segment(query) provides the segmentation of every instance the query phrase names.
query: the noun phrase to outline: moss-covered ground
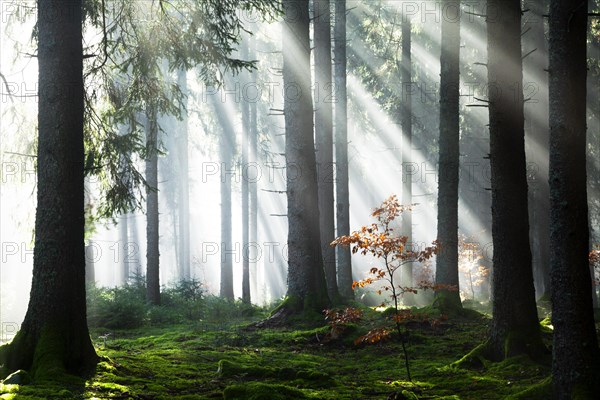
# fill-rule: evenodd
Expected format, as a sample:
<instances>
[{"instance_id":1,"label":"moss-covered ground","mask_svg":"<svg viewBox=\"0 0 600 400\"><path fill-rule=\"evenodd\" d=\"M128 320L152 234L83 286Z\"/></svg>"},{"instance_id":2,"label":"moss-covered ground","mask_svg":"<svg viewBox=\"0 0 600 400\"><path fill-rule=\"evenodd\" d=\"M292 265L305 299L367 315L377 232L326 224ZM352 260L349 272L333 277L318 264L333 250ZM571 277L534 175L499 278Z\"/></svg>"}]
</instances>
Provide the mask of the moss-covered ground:
<instances>
[{"instance_id":1,"label":"moss-covered ground","mask_svg":"<svg viewBox=\"0 0 600 400\"><path fill-rule=\"evenodd\" d=\"M248 318L230 319L226 322L204 322L120 330L93 329L92 333L98 353L105 358L98 366L94 375L85 379L66 377L24 385L1 385L1 399L11 399L265 399L505 399L509 398L536 399L548 398L549 368L521 357L494 364L485 362L470 369L453 368L453 363L485 340L489 319L481 314L444 321L433 326L427 322L410 323L409 350L413 382L407 382L399 340L389 340L374 345L356 346L353 342L355 338L382 322L382 315L371 311L361 323L351 326L333 340L329 335L330 327L310 325L295 329L253 329ZM543 333L546 341L551 340L551 331L546 328ZM266 315L255 315L254 321Z\"/></svg>"}]
</instances>

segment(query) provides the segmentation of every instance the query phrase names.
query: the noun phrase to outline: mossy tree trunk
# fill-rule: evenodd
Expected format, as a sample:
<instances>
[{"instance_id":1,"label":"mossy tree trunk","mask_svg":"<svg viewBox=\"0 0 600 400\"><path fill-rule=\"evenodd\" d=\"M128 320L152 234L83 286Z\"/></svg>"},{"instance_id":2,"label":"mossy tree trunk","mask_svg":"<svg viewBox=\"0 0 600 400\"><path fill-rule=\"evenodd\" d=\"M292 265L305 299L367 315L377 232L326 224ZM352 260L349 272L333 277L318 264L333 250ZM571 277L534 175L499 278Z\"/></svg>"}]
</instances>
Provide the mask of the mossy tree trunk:
<instances>
[{"instance_id":1,"label":"mossy tree trunk","mask_svg":"<svg viewBox=\"0 0 600 400\"><path fill-rule=\"evenodd\" d=\"M89 336L86 318L84 233L84 206L83 87L82 62L82 1L47 0L38 2L38 44L39 83L37 178L37 201L33 277L28 310L20 330L11 343L0 350L0 361L8 371L26 369L33 373L34 377L42 379L61 372L81 373L93 367L98 359Z\"/></svg>"},{"instance_id":2,"label":"mossy tree trunk","mask_svg":"<svg viewBox=\"0 0 600 400\"><path fill-rule=\"evenodd\" d=\"M314 40L315 44L314 55L315 72L316 82L315 100L316 104L315 111L315 126L318 191L320 222L321 244L326 279L329 297L335 300L339 295L338 291L335 250L330 244L335 238L334 197L333 142L332 76L331 47L331 16L329 0L314 0Z\"/></svg>"},{"instance_id":3,"label":"mossy tree trunk","mask_svg":"<svg viewBox=\"0 0 600 400\"><path fill-rule=\"evenodd\" d=\"M440 59L441 67L440 126L439 156L438 211L437 239L441 245L441 252L437 255L436 272L436 284L455 286L456 290L441 289L435 292L435 305L445 313L455 313L462 308L459 292L458 257L458 220L460 127L459 122L460 48L460 0L444 0L445 8L451 13L446 13L442 23L441 55ZM456 15L450 11L456 9Z\"/></svg>"},{"instance_id":4,"label":"mossy tree trunk","mask_svg":"<svg viewBox=\"0 0 600 400\"><path fill-rule=\"evenodd\" d=\"M159 261L160 257L159 248L159 216L158 193L158 125L156 107L153 105L149 105L146 111L147 122L146 139L146 181L148 185L146 203L146 221L147 219L146 232L147 247L146 256L147 261L146 276L146 300L151 304L156 305L160 305L160 278Z\"/></svg>"},{"instance_id":5,"label":"mossy tree trunk","mask_svg":"<svg viewBox=\"0 0 600 400\"><path fill-rule=\"evenodd\" d=\"M550 236L551 264L553 343L553 383L555 399L595 399L600 389L600 359L592 309L591 282L588 261L588 211L586 181L586 90L587 2L574 2L566 0L554 0L550 7L550 188L551 232Z\"/></svg>"},{"instance_id":6,"label":"mossy tree trunk","mask_svg":"<svg viewBox=\"0 0 600 400\"><path fill-rule=\"evenodd\" d=\"M281 310L295 312L311 310L321 312L329 303L324 273L320 232L315 145L313 135L313 105L311 93L310 44L309 35L309 0L283 0L283 7L285 14L283 25L283 77L285 90L284 97L287 177L288 249L288 301Z\"/></svg>"},{"instance_id":7,"label":"mossy tree trunk","mask_svg":"<svg viewBox=\"0 0 600 400\"><path fill-rule=\"evenodd\" d=\"M336 175L335 179L336 199L336 236L350 235L349 198L349 177L348 144L347 97L346 19L346 0L335 0L334 50L334 77L336 93L335 100L335 151ZM336 253L338 272L338 289L342 297L346 299L351 299L355 296L352 287L353 279L352 275L351 252L350 247L336 246Z\"/></svg>"},{"instance_id":8,"label":"mossy tree trunk","mask_svg":"<svg viewBox=\"0 0 600 400\"><path fill-rule=\"evenodd\" d=\"M527 185L524 140L521 39L521 0L489 0L487 24L488 32L488 63L490 150L492 200L492 235L494 248L493 261L493 299L492 303L493 317L487 349L488 356L495 361L518 354L525 353L535 357L541 356L543 351L534 292L529 234Z\"/></svg>"}]
</instances>

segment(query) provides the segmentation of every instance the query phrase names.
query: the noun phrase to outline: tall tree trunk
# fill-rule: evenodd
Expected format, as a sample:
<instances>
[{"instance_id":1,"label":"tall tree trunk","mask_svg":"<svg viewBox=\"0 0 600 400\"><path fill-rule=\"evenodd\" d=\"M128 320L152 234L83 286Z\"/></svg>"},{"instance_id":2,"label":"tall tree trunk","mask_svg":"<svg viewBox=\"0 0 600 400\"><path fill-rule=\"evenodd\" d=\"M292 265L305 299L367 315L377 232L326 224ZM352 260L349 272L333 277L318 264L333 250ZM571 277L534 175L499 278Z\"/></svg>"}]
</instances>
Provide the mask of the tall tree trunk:
<instances>
[{"instance_id":1,"label":"tall tree trunk","mask_svg":"<svg viewBox=\"0 0 600 400\"><path fill-rule=\"evenodd\" d=\"M521 0L488 0L488 10L498 11L487 16L488 38L488 68L492 205L492 235L494 248L493 261L493 319L487 348L491 359L498 360L518 354L525 353L535 357L540 357L543 350L536 307L532 273L527 200L527 184L524 142L521 41Z\"/></svg>"},{"instance_id":2,"label":"tall tree trunk","mask_svg":"<svg viewBox=\"0 0 600 400\"><path fill-rule=\"evenodd\" d=\"M254 176L249 182L249 201L250 205L249 218L249 223L250 227L249 234L249 240L252 245L248 255L250 259L250 292L255 294L255 300L258 292L258 270L257 266L258 256L257 252L258 240L258 177ZM259 158L258 139L258 125L257 102L253 100L250 104L250 128L249 132L250 138L250 149L249 160L257 169L260 168L258 162ZM250 43L249 58L256 59L256 41L253 36L249 38ZM253 77L258 76L254 72Z\"/></svg>"},{"instance_id":3,"label":"tall tree trunk","mask_svg":"<svg viewBox=\"0 0 600 400\"><path fill-rule=\"evenodd\" d=\"M321 312L329 303L323 267L320 234L315 148L313 136L313 108L311 92L310 46L309 33L309 0L283 0L285 19L283 26L283 76L285 91L284 101L286 137L285 149L287 166L288 240L288 282L287 299L277 312L283 315L308 310Z\"/></svg>"},{"instance_id":4,"label":"tall tree trunk","mask_svg":"<svg viewBox=\"0 0 600 400\"><path fill-rule=\"evenodd\" d=\"M233 157L235 149L235 133L232 122L228 117L227 113L222 104L220 98L220 91L215 96L211 96L211 100L218 120L222 130L219 140L219 150L221 165L220 172L221 170L220 190L221 196L221 265L220 296L229 300L234 300L233 269L233 255L234 251L232 237L232 222L231 177L234 172Z\"/></svg>"},{"instance_id":5,"label":"tall tree trunk","mask_svg":"<svg viewBox=\"0 0 600 400\"><path fill-rule=\"evenodd\" d=\"M400 118L403 138L402 151L402 204L407 206L412 204L412 95L412 72L411 49L411 36L412 24L409 15L403 15L401 26L402 35L401 52L401 89L402 87L401 112ZM412 213L408 211L402 214L401 219L401 231L403 236L407 236L409 245L413 245L412 228ZM413 287L413 263L409 262L401 266L401 282L402 286L409 287ZM415 305L414 295L411 293L405 293L403 300L404 305Z\"/></svg>"},{"instance_id":6,"label":"tall tree trunk","mask_svg":"<svg viewBox=\"0 0 600 400\"><path fill-rule=\"evenodd\" d=\"M147 292L146 295L147 300L150 304L159 305L160 301L159 240L159 220L158 197L158 126L156 109L154 105L150 105L147 111L146 150L146 181L148 186L146 204L146 217L147 221L146 230L147 249L146 256L147 260L146 279Z\"/></svg>"},{"instance_id":7,"label":"tall tree trunk","mask_svg":"<svg viewBox=\"0 0 600 400\"><path fill-rule=\"evenodd\" d=\"M530 31L524 35L526 53L533 52L524 59L525 73L529 75L525 82L536 82L536 87L530 84L524 89L526 93L534 93L531 100L525 103L525 120L529 122L526 134L527 159L532 165L531 183L529 190L531 200L529 204L531 225L530 234L531 238L532 260L537 297L545 297L550 294L550 277L549 244L550 237L549 216L548 155L549 132L548 125L548 103L542 100L547 98L548 83L547 74L548 56L544 25L544 17L547 13L546 0L537 0L527 3L530 10L526 15L528 23L523 28Z\"/></svg>"},{"instance_id":8,"label":"tall tree trunk","mask_svg":"<svg viewBox=\"0 0 600 400\"><path fill-rule=\"evenodd\" d=\"M38 39L39 87L37 171L37 200L33 276L28 309L20 330L10 344L0 348L0 361L7 370L27 369L37 378L52 379L53 374L63 371L78 373L91 370L98 360L88 332L86 317L84 227L84 158L83 135L84 90L82 68L82 1L47 0L38 2Z\"/></svg>"},{"instance_id":9,"label":"tall tree trunk","mask_svg":"<svg viewBox=\"0 0 600 400\"><path fill-rule=\"evenodd\" d=\"M329 297L334 300L339 296L337 282L335 250L330 244L335 238L334 195L333 146L332 78L331 47L331 17L329 0L314 0L314 39L315 45L314 54L315 74L316 80L315 85L316 89L315 94L315 129L319 210L320 220L321 245L323 256L323 261Z\"/></svg>"},{"instance_id":10,"label":"tall tree trunk","mask_svg":"<svg viewBox=\"0 0 600 400\"><path fill-rule=\"evenodd\" d=\"M575 2L564 0L552 0L550 8L550 185L551 235L552 322L554 327L553 344L553 380L555 399L581 398L586 399L596 398L600 387L600 357L594 323L588 256L589 236L586 179L586 86L587 1Z\"/></svg>"},{"instance_id":11,"label":"tall tree trunk","mask_svg":"<svg viewBox=\"0 0 600 400\"><path fill-rule=\"evenodd\" d=\"M250 233L249 222L249 179L247 173L249 164L250 126L250 104L246 98L242 98L241 104L242 124L242 161L241 159L242 181L241 193L242 199L242 272L242 302L251 304L250 278L250 256L247 251L249 248L249 237ZM241 56L242 59L248 59L249 51L247 42L242 43ZM242 83L246 85L249 81L249 73L244 70Z\"/></svg>"},{"instance_id":12,"label":"tall tree trunk","mask_svg":"<svg viewBox=\"0 0 600 400\"><path fill-rule=\"evenodd\" d=\"M182 120L179 124L176 141L177 145L178 161L178 172L179 182L178 186L179 192L179 225L178 223L179 231L179 269L180 279L191 279L190 256L190 224L189 201L189 174L188 151L188 121L187 106L181 110L182 116ZM178 84L181 90L187 99L187 71L181 68L178 72Z\"/></svg>"},{"instance_id":13,"label":"tall tree trunk","mask_svg":"<svg viewBox=\"0 0 600 400\"><path fill-rule=\"evenodd\" d=\"M436 272L436 284L455 286L456 290L437 290L436 295L436 306L446 313L454 313L462 308L459 292L458 255L458 213L460 150L459 140L460 136L459 113L460 57L460 0L444 0L444 7L448 10L456 10L456 19L451 18L455 15L445 13L442 23L441 55L440 59L441 69L440 124L439 157L438 212L437 238L441 246L441 252L437 255Z\"/></svg>"},{"instance_id":14,"label":"tall tree trunk","mask_svg":"<svg viewBox=\"0 0 600 400\"><path fill-rule=\"evenodd\" d=\"M346 0L335 0L334 50L335 57L334 76L336 93L335 112L335 137L336 187L336 208L337 236L350 235L349 198L349 177L348 144L347 99L347 89L346 26ZM345 246L337 246L336 250L338 270L338 288L342 297L346 299L352 299L354 295L352 288L353 279L352 275L351 254L350 248Z\"/></svg>"}]
</instances>

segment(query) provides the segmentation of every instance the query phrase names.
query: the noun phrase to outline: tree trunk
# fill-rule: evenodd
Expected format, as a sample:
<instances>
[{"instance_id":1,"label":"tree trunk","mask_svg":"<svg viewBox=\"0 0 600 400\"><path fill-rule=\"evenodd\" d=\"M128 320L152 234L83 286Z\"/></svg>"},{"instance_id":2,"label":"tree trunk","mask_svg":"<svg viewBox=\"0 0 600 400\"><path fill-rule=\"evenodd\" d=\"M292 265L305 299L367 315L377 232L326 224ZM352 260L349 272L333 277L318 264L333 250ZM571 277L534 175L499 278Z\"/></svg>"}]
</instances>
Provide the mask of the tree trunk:
<instances>
[{"instance_id":1,"label":"tree trunk","mask_svg":"<svg viewBox=\"0 0 600 400\"><path fill-rule=\"evenodd\" d=\"M458 256L458 213L460 150L459 102L460 68L460 0L445 0L444 5L447 10L456 9L456 19L452 18L453 14L445 17L442 22L441 57L440 56L441 70L440 125L439 156L438 213L437 238L441 246L441 252L437 255L436 272L436 283L455 286L456 290L438 290L435 295L436 306L445 313L454 313L462 308L459 291Z\"/></svg>"},{"instance_id":2,"label":"tree trunk","mask_svg":"<svg viewBox=\"0 0 600 400\"><path fill-rule=\"evenodd\" d=\"M547 297L550 293L550 277L549 244L550 235L549 218L548 153L549 134L548 121L548 103L543 99L547 99L548 82L547 75L548 58L543 16L547 13L546 0L537 0L527 3L530 10L527 15L528 22L523 29L531 29L524 36L526 46L524 51L528 52L535 50L524 59L524 66L527 77L526 82L535 82L536 86L529 84L524 89L528 95L532 94L531 101L525 102L525 120L529 122L526 134L527 160L530 165L531 179L529 190L531 201L529 205L531 224L530 234L531 238L532 260L537 297Z\"/></svg>"},{"instance_id":3,"label":"tree trunk","mask_svg":"<svg viewBox=\"0 0 600 400\"><path fill-rule=\"evenodd\" d=\"M600 387L600 357L594 323L588 256L589 236L586 179L586 81L587 2L575 2L564 0L553 0L550 9L550 186L551 234L550 239L551 257L553 345L553 380L555 399L581 398L586 399L596 398Z\"/></svg>"},{"instance_id":4,"label":"tree trunk","mask_svg":"<svg viewBox=\"0 0 600 400\"><path fill-rule=\"evenodd\" d=\"M130 261L127 254L129 238L128 231L128 215L129 214L125 213L120 216L119 222L120 234L120 242L117 248L117 254L121 261L121 284L123 285L127 284L130 274Z\"/></svg>"},{"instance_id":5,"label":"tree trunk","mask_svg":"<svg viewBox=\"0 0 600 400\"><path fill-rule=\"evenodd\" d=\"M83 135L84 90L82 68L82 1L47 0L38 2L38 39L39 87L37 175L37 200L33 276L28 310L20 330L10 344L0 348L0 361L9 373L17 369L27 369L38 379L52 379L55 374L65 371L78 374L92 370L98 359L89 336L86 317L84 225L84 158Z\"/></svg>"},{"instance_id":6,"label":"tree trunk","mask_svg":"<svg viewBox=\"0 0 600 400\"><path fill-rule=\"evenodd\" d=\"M188 120L186 106L181 110L182 114L182 121L178 124L179 128L177 132L177 146L178 160L179 164L178 173L179 182L178 186L179 192L179 242L179 269L180 279L191 279L190 256L190 235L189 190L188 136ZM187 72L183 69L178 70L178 85L185 96L187 96Z\"/></svg>"},{"instance_id":7,"label":"tree trunk","mask_svg":"<svg viewBox=\"0 0 600 400\"><path fill-rule=\"evenodd\" d=\"M219 149L221 165L220 172L221 170L220 190L221 196L221 265L220 296L229 300L234 300L233 273L233 255L234 251L232 237L232 222L231 177L234 173L233 157L235 137L235 132L231 121L228 117L220 98L220 92L218 92L218 99L211 95L211 100L218 120L222 130L219 140Z\"/></svg>"},{"instance_id":8,"label":"tree trunk","mask_svg":"<svg viewBox=\"0 0 600 400\"><path fill-rule=\"evenodd\" d=\"M154 105L150 105L147 111L146 166L146 181L148 186L146 204L146 216L147 222L146 231L147 249L146 256L147 260L146 279L147 291L146 295L147 301L151 304L156 305L160 304L159 238L159 220L158 197L158 132L157 113Z\"/></svg>"},{"instance_id":9,"label":"tree trunk","mask_svg":"<svg viewBox=\"0 0 600 400\"><path fill-rule=\"evenodd\" d=\"M334 50L335 57L334 74L336 94L335 99L335 149L336 175L335 179L336 185L336 202L337 236L350 235L349 200L349 181L347 103L347 84L346 79L347 75L346 42L346 0L335 0ZM352 287L353 279L352 275L351 254L350 248L345 246L337 246L336 250L338 270L338 288L341 296L346 299L351 299L355 296Z\"/></svg>"},{"instance_id":10,"label":"tree trunk","mask_svg":"<svg viewBox=\"0 0 600 400\"><path fill-rule=\"evenodd\" d=\"M254 293L255 299L258 293L258 275L257 266L258 256L257 252L258 240L258 177L254 176L249 182L249 201L250 205L249 218L249 240L252 245L248 255L250 259L250 294ZM259 161L258 135L257 104L255 100L250 103L250 127L249 131L250 139L250 149L249 160L257 169L259 168L258 159ZM249 38L250 44L249 59L256 59L256 41L253 36ZM252 74L254 78L258 74Z\"/></svg>"},{"instance_id":11,"label":"tree trunk","mask_svg":"<svg viewBox=\"0 0 600 400\"><path fill-rule=\"evenodd\" d=\"M409 15L403 15L401 25L402 35L401 52L402 50L401 66L402 98L401 113L400 118L403 137L402 154L402 204L407 206L412 204L412 91L411 31L412 25ZM412 228L412 213L408 211L401 214L401 234L408 237L408 246L413 245ZM413 263L409 262L402 265L401 270L401 285L407 287L413 287ZM414 295L411 293L405 293L403 299L404 305L415 305Z\"/></svg>"},{"instance_id":12,"label":"tree trunk","mask_svg":"<svg viewBox=\"0 0 600 400\"><path fill-rule=\"evenodd\" d=\"M283 25L283 76L285 92L284 99L286 139L285 148L287 168L288 236L288 282L287 299L277 312L285 314L311 310L321 312L329 303L322 261L320 233L315 148L313 136L313 108L311 92L310 45L309 34L309 0L283 0L283 6L286 20Z\"/></svg>"},{"instance_id":13,"label":"tree trunk","mask_svg":"<svg viewBox=\"0 0 600 400\"><path fill-rule=\"evenodd\" d=\"M250 104L246 98L242 98L241 104L242 124L242 158L241 162L242 168L242 185L241 189L242 203L242 280L242 301L247 304L251 303L250 280L250 258L248 252L250 230L249 229L249 182L247 173L249 161L250 129ZM248 59L248 43L242 43L241 56L242 59ZM246 85L249 81L249 73L244 70L242 83Z\"/></svg>"},{"instance_id":14,"label":"tree trunk","mask_svg":"<svg viewBox=\"0 0 600 400\"><path fill-rule=\"evenodd\" d=\"M332 80L331 45L331 17L329 0L314 0L314 38L315 48L314 53L315 75L316 79L315 86L315 126L318 192L320 222L321 244L326 279L329 297L334 300L339 296L337 284L335 250L330 244L335 238L334 195L333 144Z\"/></svg>"},{"instance_id":15,"label":"tree trunk","mask_svg":"<svg viewBox=\"0 0 600 400\"><path fill-rule=\"evenodd\" d=\"M527 201L527 184L524 142L521 41L521 5L519 0L488 0L489 14L487 18L488 36L488 68L492 205L492 235L494 248L493 261L493 319L487 348L490 359L499 360L518 354L525 353L535 357L540 357L544 349L541 340L535 297L532 272Z\"/></svg>"}]
</instances>

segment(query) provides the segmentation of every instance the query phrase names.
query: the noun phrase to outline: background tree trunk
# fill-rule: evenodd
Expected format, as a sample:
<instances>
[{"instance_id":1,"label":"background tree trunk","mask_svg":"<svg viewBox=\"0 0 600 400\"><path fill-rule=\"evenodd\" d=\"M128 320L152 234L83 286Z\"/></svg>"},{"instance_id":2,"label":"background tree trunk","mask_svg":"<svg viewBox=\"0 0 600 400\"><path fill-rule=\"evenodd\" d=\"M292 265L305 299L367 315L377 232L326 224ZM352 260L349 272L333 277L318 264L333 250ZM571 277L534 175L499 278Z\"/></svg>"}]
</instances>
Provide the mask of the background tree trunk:
<instances>
[{"instance_id":1,"label":"background tree trunk","mask_svg":"<svg viewBox=\"0 0 600 400\"><path fill-rule=\"evenodd\" d=\"M412 24L409 15L403 15L401 27L402 33L402 38L401 49L402 53L401 64L401 112L400 116L403 139L402 146L402 204L407 206L412 204L412 130L412 71L411 48L411 36ZM401 234L408 237L408 246L414 245L414 239L412 235L412 213L408 211L401 214ZM407 287L413 287L413 263L409 262L402 265L401 270L401 285ZM406 305L415 305L414 294L410 293L405 293L402 301Z\"/></svg>"},{"instance_id":2,"label":"background tree trunk","mask_svg":"<svg viewBox=\"0 0 600 400\"><path fill-rule=\"evenodd\" d=\"M158 132L157 113L154 105L150 105L147 111L147 132L146 145L147 156L146 163L146 181L149 187L147 190L146 209L146 214L147 224L146 228L147 242L147 250L146 254L147 260L146 279L147 291L146 296L149 303L155 305L160 305L160 278L159 261L160 257L159 248L159 220L158 197Z\"/></svg>"},{"instance_id":3,"label":"background tree trunk","mask_svg":"<svg viewBox=\"0 0 600 400\"><path fill-rule=\"evenodd\" d=\"M347 100L347 69L346 48L347 44L346 33L346 0L335 0L334 50L335 57L334 74L336 94L335 99L335 159L336 167L335 171L336 207L336 236L350 235L349 196L349 176L348 143ZM352 288L353 278L352 274L351 251L349 247L337 246L336 251L338 270L338 288L341 296L346 299L351 299L355 296Z\"/></svg>"},{"instance_id":4,"label":"background tree trunk","mask_svg":"<svg viewBox=\"0 0 600 400\"><path fill-rule=\"evenodd\" d=\"M446 13L442 21L441 55L440 60L441 65L440 128L439 153L438 214L437 238L441 246L441 251L437 254L436 271L436 284L455 285L456 291L440 290L436 292L436 306L445 313L452 313L462 308L459 291L458 256L458 201L459 193L460 139L459 112L460 72L460 0L445 0L444 5L447 10L456 10L456 21L451 18L455 15Z\"/></svg>"},{"instance_id":5,"label":"background tree trunk","mask_svg":"<svg viewBox=\"0 0 600 400\"><path fill-rule=\"evenodd\" d=\"M333 144L332 82L331 43L331 16L329 0L314 0L314 38L315 46L314 53L315 75L316 79L315 86L315 126L318 192L320 222L321 244L326 280L330 299L335 299L339 296L337 285L335 250L330 244L335 238L334 195Z\"/></svg>"},{"instance_id":6,"label":"background tree trunk","mask_svg":"<svg viewBox=\"0 0 600 400\"><path fill-rule=\"evenodd\" d=\"M178 186L179 194L179 222L178 226L179 234L179 238L178 242L179 246L179 271L180 279L191 279L190 256L190 224L189 201L189 173L188 150L188 123L187 108L185 107L181 110L182 116L182 120L177 124L179 129L177 130L176 137L178 160L178 176L179 182ZM181 90L186 97L184 101L187 105L188 86L187 88L187 71L181 68L178 72L178 84Z\"/></svg>"},{"instance_id":7,"label":"background tree trunk","mask_svg":"<svg viewBox=\"0 0 600 400\"><path fill-rule=\"evenodd\" d=\"M52 375L64 371L79 373L91 370L98 360L88 332L86 317L84 225L84 158L83 135L84 90L82 68L82 1L47 0L38 2L38 40L39 86L37 171L37 200L33 276L29 305L22 327L11 343L0 350L0 361L8 371L27 369L37 378L52 379Z\"/></svg>"},{"instance_id":8,"label":"background tree trunk","mask_svg":"<svg viewBox=\"0 0 600 400\"><path fill-rule=\"evenodd\" d=\"M589 239L586 179L586 85L587 2L575 2L564 0L552 0L550 8L550 186L551 233L550 240L551 256L553 347L553 383L555 399L594 398L600 389L600 358L593 316L588 254Z\"/></svg>"},{"instance_id":9,"label":"background tree trunk","mask_svg":"<svg viewBox=\"0 0 600 400\"><path fill-rule=\"evenodd\" d=\"M243 274L242 279L242 301L245 303L251 303L250 279L250 257L246 250L248 249L250 232L249 223L249 183L247 173L247 169L249 162L250 128L250 104L246 98L242 97L241 105L242 123L242 158L241 162L242 180L241 186L242 206L242 267ZM241 59L248 59L249 52L247 42L241 44ZM247 84L249 81L249 73L245 70L242 75L242 84Z\"/></svg>"},{"instance_id":10,"label":"background tree trunk","mask_svg":"<svg viewBox=\"0 0 600 400\"><path fill-rule=\"evenodd\" d=\"M526 164L525 160L521 44L521 5L519 0L489 0L487 9L496 11L487 17L488 37L488 68L492 205L492 233L494 249L493 260L493 298L492 303L493 317L488 345L489 357L497 361L518 354L525 353L538 358L543 351L534 292L529 239Z\"/></svg>"}]
</instances>

